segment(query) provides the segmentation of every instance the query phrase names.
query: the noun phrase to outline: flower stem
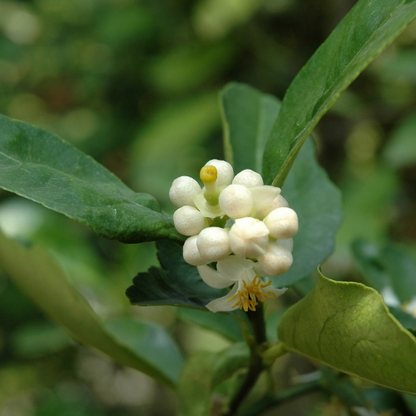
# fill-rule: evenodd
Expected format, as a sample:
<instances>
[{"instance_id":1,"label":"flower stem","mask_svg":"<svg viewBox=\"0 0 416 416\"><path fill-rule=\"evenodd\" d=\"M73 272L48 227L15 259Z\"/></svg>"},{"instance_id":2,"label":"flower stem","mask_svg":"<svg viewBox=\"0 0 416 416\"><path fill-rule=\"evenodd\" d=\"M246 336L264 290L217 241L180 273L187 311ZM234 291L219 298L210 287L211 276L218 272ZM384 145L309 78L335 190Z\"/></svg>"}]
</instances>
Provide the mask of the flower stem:
<instances>
[{"instance_id":1,"label":"flower stem","mask_svg":"<svg viewBox=\"0 0 416 416\"><path fill-rule=\"evenodd\" d=\"M237 391L235 395L231 400L227 412L224 416L231 416L236 413L239 407L250 391L253 388L264 368L262 352L262 348L267 341L263 305L260 303L257 307L257 311L248 311L247 315L252 326L254 337L252 345L250 345L251 353L249 368L244 380L240 387Z\"/></svg>"}]
</instances>

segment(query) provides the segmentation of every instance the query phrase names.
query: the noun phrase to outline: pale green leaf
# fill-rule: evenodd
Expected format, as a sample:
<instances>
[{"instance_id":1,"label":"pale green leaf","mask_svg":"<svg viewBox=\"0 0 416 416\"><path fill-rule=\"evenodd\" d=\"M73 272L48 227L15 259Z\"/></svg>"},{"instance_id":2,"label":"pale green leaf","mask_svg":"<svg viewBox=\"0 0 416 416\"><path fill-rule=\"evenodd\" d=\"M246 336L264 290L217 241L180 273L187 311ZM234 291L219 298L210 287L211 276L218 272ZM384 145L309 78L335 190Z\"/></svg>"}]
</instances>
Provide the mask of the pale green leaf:
<instances>
[{"instance_id":1,"label":"pale green leaf","mask_svg":"<svg viewBox=\"0 0 416 416\"><path fill-rule=\"evenodd\" d=\"M338 282L325 278L320 272L316 285L310 293L286 312L280 321L278 329L279 338L287 349L319 361L344 372L396 390L416 394L416 357L416 340L389 312L380 295L373 289L355 282Z\"/></svg>"},{"instance_id":2,"label":"pale green leaf","mask_svg":"<svg viewBox=\"0 0 416 416\"><path fill-rule=\"evenodd\" d=\"M181 362L176 347L162 328L157 328L150 324L138 323L129 323L131 330L141 329L137 331L137 346L146 341L147 348L134 348L124 334L120 335L119 330L112 328L111 332L107 330L99 317L76 289L69 283L60 267L46 251L36 246L27 248L0 233L0 265L7 275L46 315L63 327L80 342L95 348L111 357L120 364L134 368L156 379L171 385L175 385L179 377L179 366ZM154 357L158 354L179 360L175 365L167 366L163 361L157 362Z\"/></svg>"}]
</instances>

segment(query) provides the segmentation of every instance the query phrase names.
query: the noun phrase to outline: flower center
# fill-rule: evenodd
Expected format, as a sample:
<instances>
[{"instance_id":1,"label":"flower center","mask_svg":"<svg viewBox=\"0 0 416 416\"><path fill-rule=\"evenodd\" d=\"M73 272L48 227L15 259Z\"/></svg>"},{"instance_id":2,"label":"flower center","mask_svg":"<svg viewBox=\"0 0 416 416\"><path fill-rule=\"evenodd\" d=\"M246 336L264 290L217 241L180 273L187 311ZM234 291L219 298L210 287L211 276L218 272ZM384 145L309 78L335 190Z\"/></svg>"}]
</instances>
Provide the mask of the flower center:
<instances>
[{"instance_id":1,"label":"flower center","mask_svg":"<svg viewBox=\"0 0 416 416\"><path fill-rule=\"evenodd\" d=\"M208 166L204 166L200 171L200 178L205 185L204 196L205 199L210 206L214 206L218 205L218 199L220 191L217 187L216 182L218 175L217 170L215 166L210 165Z\"/></svg>"},{"instance_id":2,"label":"flower center","mask_svg":"<svg viewBox=\"0 0 416 416\"><path fill-rule=\"evenodd\" d=\"M249 310L254 311L256 306L258 304L257 300L263 303L267 300L266 299L276 298L277 296L274 292L269 290L265 290L265 288L271 285L271 280L267 283L263 283L260 277L256 276L248 285L243 279L244 288L242 290L238 290L238 292L227 301L230 302L236 299L238 300L231 306L233 307L238 306L246 312Z\"/></svg>"}]
</instances>

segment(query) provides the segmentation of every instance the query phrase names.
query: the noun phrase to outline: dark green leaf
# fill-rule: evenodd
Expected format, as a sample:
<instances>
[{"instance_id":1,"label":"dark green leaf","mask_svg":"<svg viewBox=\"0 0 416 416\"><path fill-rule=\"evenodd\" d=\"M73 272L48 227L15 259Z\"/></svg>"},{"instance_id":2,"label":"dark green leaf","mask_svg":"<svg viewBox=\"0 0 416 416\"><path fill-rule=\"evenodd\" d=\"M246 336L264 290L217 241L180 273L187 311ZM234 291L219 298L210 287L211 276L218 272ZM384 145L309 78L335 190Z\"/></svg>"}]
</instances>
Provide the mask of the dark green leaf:
<instances>
[{"instance_id":1,"label":"dark green leaf","mask_svg":"<svg viewBox=\"0 0 416 416\"><path fill-rule=\"evenodd\" d=\"M280 101L276 98L270 95L265 94L245 84L233 83L229 83L221 92L221 104L224 134L224 139L225 153L227 161L232 164L236 173L246 169L251 169L260 173L262 170L262 161L264 148L271 129L276 118L280 107Z\"/></svg>"},{"instance_id":2,"label":"dark green leaf","mask_svg":"<svg viewBox=\"0 0 416 416\"><path fill-rule=\"evenodd\" d=\"M408 330L414 335L415 335L416 331L416 318L411 315L403 310L395 307L390 306L389 309L390 313L399 321L402 326Z\"/></svg>"},{"instance_id":3,"label":"dark green leaf","mask_svg":"<svg viewBox=\"0 0 416 416\"><path fill-rule=\"evenodd\" d=\"M183 309L178 310L179 317L185 321L193 323L202 327L216 332L220 334L231 341L236 342L243 341L242 333L242 329L237 317L236 317L235 313L230 314L212 313L207 310L206 311L202 311L191 309Z\"/></svg>"},{"instance_id":4,"label":"dark green leaf","mask_svg":"<svg viewBox=\"0 0 416 416\"><path fill-rule=\"evenodd\" d=\"M391 289L397 297L401 304L405 304L416 298L416 262L400 247L392 244L388 244L381 248L376 245L361 239L354 242L352 249L358 267L362 274L365 281L366 282L380 292L387 288Z\"/></svg>"},{"instance_id":5,"label":"dark green leaf","mask_svg":"<svg viewBox=\"0 0 416 416\"><path fill-rule=\"evenodd\" d=\"M409 370L416 368L416 340L409 332L405 330L389 312L381 297L375 290L358 283L348 282L337 282L327 279L320 272L315 288L303 299L287 310L280 322L278 329L279 338L286 348L322 362L344 372L393 389L416 394L416 372Z\"/></svg>"},{"instance_id":6,"label":"dark green leaf","mask_svg":"<svg viewBox=\"0 0 416 416\"><path fill-rule=\"evenodd\" d=\"M416 16L416 5L415 1L391 0L360 0L336 28L299 73L289 88L284 98L281 110L269 138L264 155L263 176L266 182L279 186L283 184L293 162L302 145L316 124L341 93L378 54L399 35Z\"/></svg>"},{"instance_id":7,"label":"dark green leaf","mask_svg":"<svg viewBox=\"0 0 416 416\"><path fill-rule=\"evenodd\" d=\"M381 255L382 263L386 271L390 278L391 284L400 301L404 304L416 298L416 263L404 250L397 246L392 244L388 244L383 249Z\"/></svg>"},{"instance_id":8,"label":"dark green leaf","mask_svg":"<svg viewBox=\"0 0 416 416\"><path fill-rule=\"evenodd\" d=\"M355 240L351 247L357 265L366 283L381 293L385 287L392 285L382 263L381 256L381 251L378 246L362 239Z\"/></svg>"},{"instance_id":9,"label":"dark green leaf","mask_svg":"<svg viewBox=\"0 0 416 416\"><path fill-rule=\"evenodd\" d=\"M299 231L294 238L293 263L288 272L276 278L275 282L281 287L290 285L315 271L316 267L327 258L334 248L335 234L342 220L341 201L341 196L339 191L330 181L324 171L317 163L313 141L309 140L303 146L282 190L282 195L288 200L291 207L297 212L299 219Z\"/></svg>"},{"instance_id":10,"label":"dark green leaf","mask_svg":"<svg viewBox=\"0 0 416 416\"><path fill-rule=\"evenodd\" d=\"M185 306L205 309L205 305L214 299L223 296L227 293L226 290L220 290L214 289L205 284L200 277L196 267L190 265L184 261L182 254L182 247L178 244L166 240L157 242L158 254L159 260L163 268L151 267L147 273L139 273L133 280L133 285L128 288L126 292L127 296L132 304L143 306L154 305L164 305Z\"/></svg>"},{"instance_id":11,"label":"dark green leaf","mask_svg":"<svg viewBox=\"0 0 416 416\"><path fill-rule=\"evenodd\" d=\"M226 349L216 353L204 352L197 353L188 360L181 375L178 391L179 397L179 416L206 416L210 415L211 403L211 394L215 388L222 382L229 378L238 370L247 366L249 358L249 350L246 344L236 344Z\"/></svg>"},{"instance_id":12,"label":"dark green leaf","mask_svg":"<svg viewBox=\"0 0 416 416\"><path fill-rule=\"evenodd\" d=\"M340 193L330 181L325 173L319 166L316 160L315 149L311 139L300 152L281 194L288 200L290 205L297 213L299 217L300 230L294 240L294 263L288 273L275 280L279 286L289 285L313 272L320 263L332 252L334 244L334 236L340 224L342 216L341 209ZM274 120L277 116L280 106L279 101L272 96L264 94L253 88L243 84L231 83L222 91L221 98L227 159L233 164L236 172L249 168L260 172L263 149Z\"/></svg>"},{"instance_id":13,"label":"dark green leaf","mask_svg":"<svg viewBox=\"0 0 416 416\"><path fill-rule=\"evenodd\" d=\"M171 218L160 212L156 200L148 194L135 193L110 172L94 160L58 137L42 129L0 115L0 186L43 205L91 227L98 235L128 243L148 241L164 238L169 238L182 241L183 237L176 232Z\"/></svg>"},{"instance_id":14,"label":"dark green leaf","mask_svg":"<svg viewBox=\"0 0 416 416\"><path fill-rule=\"evenodd\" d=\"M172 370L161 368L159 364L154 362L154 355L147 356L148 349L143 352L138 352L124 339L119 340L107 330L99 317L81 295L67 280L64 273L58 264L40 247L26 248L0 234L0 265L8 275L15 283L46 315L69 331L74 337L84 344L91 346L111 357L120 364L132 367L156 379L173 386L177 383L178 369L172 363ZM160 330L156 330L152 325L143 323L131 324L141 328L141 333L150 347L156 350L160 347L159 353L177 357L176 350L173 345L165 340L169 337ZM137 342L140 343L140 333L137 333ZM158 345L161 336L163 341ZM153 334L154 338L150 338L149 334Z\"/></svg>"}]
</instances>

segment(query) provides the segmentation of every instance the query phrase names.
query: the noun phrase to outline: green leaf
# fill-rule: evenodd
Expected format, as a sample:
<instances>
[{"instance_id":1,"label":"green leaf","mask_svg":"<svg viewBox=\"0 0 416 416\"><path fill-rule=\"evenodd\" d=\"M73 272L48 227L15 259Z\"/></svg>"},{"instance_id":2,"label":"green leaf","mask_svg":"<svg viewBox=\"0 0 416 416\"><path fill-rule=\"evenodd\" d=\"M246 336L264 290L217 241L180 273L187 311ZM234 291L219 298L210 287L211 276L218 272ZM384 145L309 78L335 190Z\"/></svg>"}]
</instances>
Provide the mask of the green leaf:
<instances>
[{"instance_id":1,"label":"green leaf","mask_svg":"<svg viewBox=\"0 0 416 416\"><path fill-rule=\"evenodd\" d=\"M100 236L128 243L134 243L165 238L183 241L183 237L176 232L171 218L160 212L157 202L150 194L135 193L110 172L97 162L58 137L42 129L0 115L0 187L37 202L48 208L61 213L90 227Z\"/></svg>"},{"instance_id":2,"label":"green leaf","mask_svg":"<svg viewBox=\"0 0 416 416\"><path fill-rule=\"evenodd\" d=\"M385 147L383 150L383 158L392 166L396 168L405 167L416 163L416 142L414 138L416 130L416 114L413 113L402 120L389 136ZM412 72L414 72L414 58L413 56Z\"/></svg>"},{"instance_id":3,"label":"green leaf","mask_svg":"<svg viewBox=\"0 0 416 416\"><path fill-rule=\"evenodd\" d=\"M61 327L54 324L49 321L34 321L20 327L12 333L12 339L13 351L20 357L28 359L43 357L57 352L73 344L73 342L66 332Z\"/></svg>"},{"instance_id":4,"label":"green leaf","mask_svg":"<svg viewBox=\"0 0 416 416\"><path fill-rule=\"evenodd\" d=\"M147 322L142 322L128 318L107 320L105 323L105 327L110 334L122 345L127 348L140 358L150 366L156 369L168 379L177 383L184 363L184 360L175 342L167 331L163 328L155 324Z\"/></svg>"},{"instance_id":5,"label":"green leaf","mask_svg":"<svg viewBox=\"0 0 416 416\"><path fill-rule=\"evenodd\" d=\"M288 272L274 279L279 286L288 286L314 272L317 266L327 258L334 248L335 234L341 223L342 217L341 195L339 191L332 183L325 172L316 161L315 148L312 140L308 140L302 148L282 190L282 195L288 200L291 207L297 212L299 219L299 231L294 238L293 263Z\"/></svg>"},{"instance_id":6,"label":"green leaf","mask_svg":"<svg viewBox=\"0 0 416 416\"><path fill-rule=\"evenodd\" d=\"M58 264L40 247L27 248L12 240L0 234L0 264L11 280L50 318L65 328L80 342L95 348L111 357L120 364L134 368L158 380L174 386L178 380L179 370L174 365L169 369L154 360L155 354L178 357L173 343L165 342L168 337L162 329L155 329L154 325L139 323L135 327L141 328L136 337L143 336L145 341L137 340L137 343L148 342L148 348L138 350L131 347L124 337L119 340L105 328L99 317L81 295L67 280L64 273ZM118 331L114 329L114 334L119 335Z\"/></svg>"},{"instance_id":7,"label":"green leaf","mask_svg":"<svg viewBox=\"0 0 416 416\"><path fill-rule=\"evenodd\" d=\"M296 161L281 194L288 200L290 205L297 213L299 217L300 230L294 239L294 263L288 273L281 276L274 281L280 286L290 285L313 272L320 263L333 251L334 243L334 237L342 219L340 193L317 163L314 145L311 140L305 144ZM280 108L280 102L275 98L244 84L230 83L224 89L221 94L221 98L226 156L228 161L233 164L236 172L249 168L260 172L263 151L265 143Z\"/></svg>"},{"instance_id":8,"label":"green leaf","mask_svg":"<svg viewBox=\"0 0 416 416\"><path fill-rule=\"evenodd\" d=\"M184 306L203 309L205 310L205 305L212 300L225 295L228 291L222 290L214 289L204 283L199 274L196 267L188 264L184 261L182 253L182 247L178 244L166 240L157 242L158 256L162 268L151 267L146 273L139 273L133 280L133 285L127 289L126 294L132 304L143 306L156 305L163 305Z\"/></svg>"},{"instance_id":9,"label":"green leaf","mask_svg":"<svg viewBox=\"0 0 416 416\"><path fill-rule=\"evenodd\" d=\"M385 287L390 286L391 288L391 283L382 263L381 256L381 249L377 246L361 238L354 241L351 247L356 263L356 264L364 279L363 281L381 293Z\"/></svg>"},{"instance_id":10,"label":"green leaf","mask_svg":"<svg viewBox=\"0 0 416 416\"><path fill-rule=\"evenodd\" d=\"M389 243L381 248L376 245L359 238L352 246L352 250L356 261L365 281L366 282L380 292L387 287L391 288L397 296L401 303L404 304L416 298L416 262L401 247Z\"/></svg>"},{"instance_id":11,"label":"green leaf","mask_svg":"<svg viewBox=\"0 0 416 416\"><path fill-rule=\"evenodd\" d=\"M236 173L246 169L251 169L260 173L262 170L262 161L264 148L271 129L276 118L280 107L280 101L271 95L265 94L247 85L233 82L228 84L221 92L220 97L220 101L224 133L224 139L225 155L228 162L232 164Z\"/></svg>"},{"instance_id":12,"label":"green leaf","mask_svg":"<svg viewBox=\"0 0 416 416\"><path fill-rule=\"evenodd\" d=\"M338 97L369 63L389 44L395 39L416 16L416 5L415 1L391 0L360 0L336 28L299 73L290 86L284 98L281 110L269 138L264 155L263 175L265 182L279 186L283 184L296 156L307 137L323 115Z\"/></svg>"},{"instance_id":13,"label":"green leaf","mask_svg":"<svg viewBox=\"0 0 416 416\"><path fill-rule=\"evenodd\" d=\"M279 338L287 349L304 355L347 373L393 389L416 394L416 374L412 369L416 368L416 339L403 328L389 312L381 297L375 290L358 283L348 282L336 282L324 277L320 272L315 288L303 299L286 311L279 324L278 331Z\"/></svg>"},{"instance_id":14,"label":"green leaf","mask_svg":"<svg viewBox=\"0 0 416 416\"><path fill-rule=\"evenodd\" d=\"M193 323L202 327L216 332L233 342L243 341L242 330L241 326L235 313L230 314L212 313L206 309L205 311L190 309L184 309L184 308L177 311L179 318L185 321ZM244 315L241 319L245 319Z\"/></svg>"},{"instance_id":15,"label":"green leaf","mask_svg":"<svg viewBox=\"0 0 416 416\"><path fill-rule=\"evenodd\" d=\"M209 416L211 407L211 395L216 386L232 376L238 370L242 368L247 367L249 358L249 350L246 344L239 343L217 353L205 352L200 352L191 357L187 362L182 373L178 387L179 409L179 416Z\"/></svg>"}]
</instances>

